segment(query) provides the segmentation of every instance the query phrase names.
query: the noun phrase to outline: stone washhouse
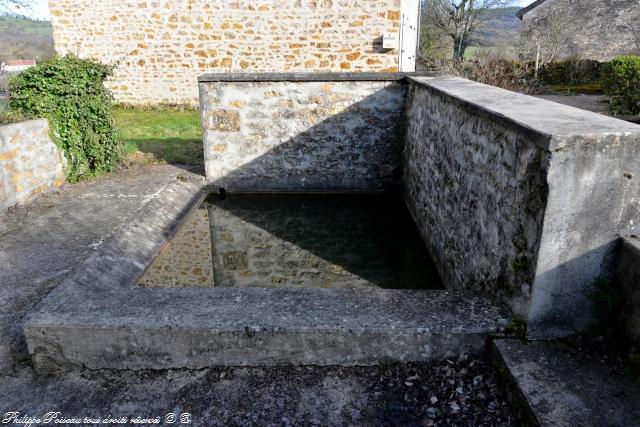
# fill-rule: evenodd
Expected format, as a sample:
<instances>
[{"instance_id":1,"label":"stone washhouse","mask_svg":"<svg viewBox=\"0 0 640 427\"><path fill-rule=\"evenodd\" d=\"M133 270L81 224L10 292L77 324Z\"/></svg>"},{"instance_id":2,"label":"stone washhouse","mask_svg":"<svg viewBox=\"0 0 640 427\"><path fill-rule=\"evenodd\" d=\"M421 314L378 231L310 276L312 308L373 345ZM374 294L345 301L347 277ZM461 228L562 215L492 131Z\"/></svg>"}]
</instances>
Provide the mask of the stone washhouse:
<instances>
[{"instance_id":1,"label":"stone washhouse","mask_svg":"<svg viewBox=\"0 0 640 427\"><path fill-rule=\"evenodd\" d=\"M463 352L482 353L487 337L500 333L517 319L527 323L529 338L563 337L587 329L594 319L589 295L598 277L632 276L636 246L628 237L638 234L640 126L593 113L454 77L433 77L401 73L285 74L210 74L199 77L206 171L205 181L178 180L170 184L141 211L137 220L100 248L69 279L53 290L27 319L24 331L36 368L46 373L82 367L128 369L200 368L219 365L254 366L286 364L335 365L368 365L384 360L423 361ZM137 285L147 267L210 190L232 192L372 192L399 188L447 290L350 289L234 287L157 288ZM637 334L637 311L632 303L628 308L629 334Z\"/></svg>"}]
</instances>

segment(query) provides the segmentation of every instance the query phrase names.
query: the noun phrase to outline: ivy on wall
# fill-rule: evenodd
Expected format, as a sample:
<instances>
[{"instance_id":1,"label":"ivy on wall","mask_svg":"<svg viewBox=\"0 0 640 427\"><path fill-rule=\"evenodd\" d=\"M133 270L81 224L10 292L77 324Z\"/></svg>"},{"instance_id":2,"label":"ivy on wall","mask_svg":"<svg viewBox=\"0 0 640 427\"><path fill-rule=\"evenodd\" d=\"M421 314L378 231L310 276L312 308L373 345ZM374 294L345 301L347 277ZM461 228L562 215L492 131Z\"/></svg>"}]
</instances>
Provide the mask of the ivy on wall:
<instances>
[{"instance_id":1,"label":"ivy on wall","mask_svg":"<svg viewBox=\"0 0 640 427\"><path fill-rule=\"evenodd\" d=\"M115 138L112 116L112 95L104 85L105 80L112 74L114 67L89 59L81 59L72 55L58 56L29 69L14 77L10 82L10 109L32 117L43 117L49 119L54 142L65 154L67 161L66 177L70 183L113 170L124 151Z\"/></svg>"}]
</instances>

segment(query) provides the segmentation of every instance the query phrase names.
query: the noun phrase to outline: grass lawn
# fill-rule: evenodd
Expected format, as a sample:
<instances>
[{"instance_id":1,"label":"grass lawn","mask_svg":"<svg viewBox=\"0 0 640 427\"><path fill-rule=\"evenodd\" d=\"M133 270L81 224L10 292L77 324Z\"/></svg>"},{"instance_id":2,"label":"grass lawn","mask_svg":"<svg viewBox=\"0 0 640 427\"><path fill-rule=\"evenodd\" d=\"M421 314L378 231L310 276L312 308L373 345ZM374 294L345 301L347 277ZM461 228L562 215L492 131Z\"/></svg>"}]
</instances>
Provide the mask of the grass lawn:
<instances>
[{"instance_id":1,"label":"grass lawn","mask_svg":"<svg viewBox=\"0 0 640 427\"><path fill-rule=\"evenodd\" d=\"M115 108L114 116L117 132L117 137L125 143L127 154L132 154L138 152L152 154L159 160L175 164L203 164L203 156L202 133L200 122L199 112L192 110L151 110L123 108Z\"/></svg>"}]
</instances>

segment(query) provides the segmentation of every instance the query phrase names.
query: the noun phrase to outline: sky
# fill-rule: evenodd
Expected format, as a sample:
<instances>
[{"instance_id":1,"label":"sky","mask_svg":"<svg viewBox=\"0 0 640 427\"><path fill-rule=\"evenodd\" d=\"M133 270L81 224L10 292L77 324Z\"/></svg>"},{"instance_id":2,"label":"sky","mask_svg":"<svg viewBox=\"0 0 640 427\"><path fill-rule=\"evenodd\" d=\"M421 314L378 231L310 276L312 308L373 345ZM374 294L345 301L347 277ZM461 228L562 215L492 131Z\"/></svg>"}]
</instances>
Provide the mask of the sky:
<instances>
[{"instance_id":1,"label":"sky","mask_svg":"<svg viewBox=\"0 0 640 427\"><path fill-rule=\"evenodd\" d=\"M14 7L8 7L9 11L17 14L31 17L35 19L49 19L50 17L49 13L48 0L34 0L33 5L30 10L22 9L17 9Z\"/></svg>"},{"instance_id":2,"label":"sky","mask_svg":"<svg viewBox=\"0 0 640 427\"><path fill-rule=\"evenodd\" d=\"M11 10L17 14L29 16L36 19L49 19L49 15L48 0L34 0L34 4L30 10ZM525 6L534 0L520 0L517 2L519 6ZM107 0L112 1L114 0Z\"/></svg>"}]
</instances>

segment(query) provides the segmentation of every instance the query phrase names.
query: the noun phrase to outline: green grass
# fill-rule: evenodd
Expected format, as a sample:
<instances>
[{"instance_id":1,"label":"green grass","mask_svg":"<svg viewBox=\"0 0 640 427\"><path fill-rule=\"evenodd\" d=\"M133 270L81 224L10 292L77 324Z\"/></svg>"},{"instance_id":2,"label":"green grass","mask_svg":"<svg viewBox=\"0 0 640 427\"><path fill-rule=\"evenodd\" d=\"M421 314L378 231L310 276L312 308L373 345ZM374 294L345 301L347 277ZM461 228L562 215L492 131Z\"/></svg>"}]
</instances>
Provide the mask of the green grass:
<instances>
[{"instance_id":1,"label":"green grass","mask_svg":"<svg viewBox=\"0 0 640 427\"><path fill-rule=\"evenodd\" d=\"M550 89L556 92L563 94L571 95L578 94L588 94L597 95L605 93L599 83L592 83L590 84L580 84L572 85L568 84L564 85L552 85L546 86Z\"/></svg>"},{"instance_id":2,"label":"green grass","mask_svg":"<svg viewBox=\"0 0 640 427\"><path fill-rule=\"evenodd\" d=\"M486 58L490 56L494 56L510 60L515 60L517 57L517 47L500 47L496 46L492 47L486 47L470 46L465 49L464 56L464 60L470 60L480 58Z\"/></svg>"},{"instance_id":3,"label":"green grass","mask_svg":"<svg viewBox=\"0 0 640 427\"><path fill-rule=\"evenodd\" d=\"M200 122L199 112L192 110L181 111L176 109L156 110L128 108L116 108L114 114L117 136L125 145L127 154L139 152L152 154L159 160L174 164L203 164L203 156L202 133Z\"/></svg>"},{"instance_id":4,"label":"green grass","mask_svg":"<svg viewBox=\"0 0 640 427\"><path fill-rule=\"evenodd\" d=\"M16 29L20 30L28 34L34 34L50 36L52 35L52 26L50 21L39 21L17 17L5 16L0 16L0 32Z\"/></svg>"}]
</instances>

